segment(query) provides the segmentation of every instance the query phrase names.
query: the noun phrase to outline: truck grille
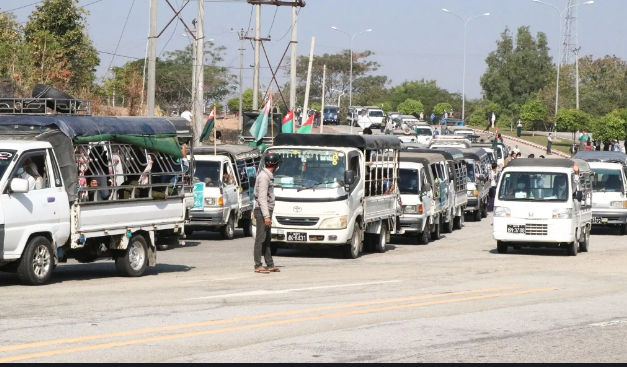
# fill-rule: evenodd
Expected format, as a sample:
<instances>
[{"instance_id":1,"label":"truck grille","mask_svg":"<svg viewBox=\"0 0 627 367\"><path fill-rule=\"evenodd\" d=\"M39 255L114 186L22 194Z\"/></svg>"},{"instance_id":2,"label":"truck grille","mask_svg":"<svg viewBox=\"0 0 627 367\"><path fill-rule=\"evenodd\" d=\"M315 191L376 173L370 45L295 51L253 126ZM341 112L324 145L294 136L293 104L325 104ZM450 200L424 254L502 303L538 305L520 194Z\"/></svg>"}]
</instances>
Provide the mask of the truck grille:
<instances>
[{"instance_id":1,"label":"truck grille","mask_svg":"<svg viewBox=\"0 0 627 367\"><path fill-rule=\"evenodd\" d=\"M547 236L548 234L548 225L544 224L526 224L525 233L526 235L531 236Z\"/></svg>"},{"instance_id":2,"label":"truck grille","mask_svg":"<svg viewBox=\"0 0 627 367\"><path fill-rule=\"evenodd\" d=\"M281 217L277 216L276 218L278 222L282 225L289 226L303 226L307 227L314 226L319 222L319 218L313 217Z\"/></svg>"}]
</instances>

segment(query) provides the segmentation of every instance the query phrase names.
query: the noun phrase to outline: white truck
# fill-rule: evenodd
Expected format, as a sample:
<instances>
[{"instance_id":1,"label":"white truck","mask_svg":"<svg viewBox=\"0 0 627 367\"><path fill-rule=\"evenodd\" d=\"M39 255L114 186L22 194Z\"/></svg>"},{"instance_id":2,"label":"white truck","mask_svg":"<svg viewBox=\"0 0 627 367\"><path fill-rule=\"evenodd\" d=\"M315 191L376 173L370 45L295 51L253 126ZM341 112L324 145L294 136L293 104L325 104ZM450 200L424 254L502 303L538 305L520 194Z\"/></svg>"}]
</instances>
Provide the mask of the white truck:
<instances>
[{"instance_id":1,"label":"white truck","mask_svg":"<svg viewBox=\"0 0 627 367\"><path fill-rule=\"evenodd\" d=\"M193 149L194 153L193 176L195 199L195 205L189 212L189 222L185 228L185 234L190 235L195 231L219 231L224 239L233 240L236 226L243 229L245 237L252 236L252 216L253 204L252 193L259 163L261 159L261 152L255 147L244 145L218 145L217 147L211 146L198 147Z\"/></svg>"},{"instance_id":2,"label":"white truck","mask_svg":"<svg viewBox=\"0 0 627 367\"><path fill-rule=\"evenodd\" d=\"M275 140L275 145L267 150L282 156L283 162L274 174L276 205L272 220L272 249L283 247L319 247L324 246L341 247L346 258L357 259L365 246L367 251L385 252L390 234L396 227L396 218L400 213L397 179L398 175L398 160L401 144L397 137L377 135L281 134Z\"/></svg>"},{"instance_id":3,"label":"white truck","mask_svg":"<svg viewBox=\"0 0 627 367\"><path fill-rule=\"evenodd\" d=\"M580 159L587 161L593 173L593 187L594 199L592 202L592 225L600 227L611 227L618 228L623 237L627 232L627 154L620 152L598 151L580 151L573 158Z\"/></svg>"},{"instance_id":4,"label":"white truck","mask_svg":"<svg viewBox=\"0 0 627 367\"><path fill-rule=\"evenodd\" d=\"M31 285L40 285L49 281L54 267L72 258L84 264L104 258L114 259L117 271L121 276L134 277L142 276L147 266L156 266L156 250L158 245L178 244L184 229L189 179L182 163L183 154L177 140L175 127L166 118L131 118L72 116L45 116L18 115L14 116L0 116L0 182L2 209L0 213L0 271L16 272L23 283Z\"/></svg>"},{"instance_id":5,"label":"white truck","mask_svg":"<svg viewBox=\"0 0 627 367\"><path fill-rule=\"evenodd\" d=\"M365 107L363 114L358 117L357 121L357 125L363 129L368 128L380 128L384 123L385 115L382 109L378 107Z\"/></svg>"},{"instance_id":6,"label":"white truck","mask_svg":"<svg viewBox=\"0 0 627 367\"><path fill-rule=\"evenodd\" d=\"M578 252L588 252L592 222L592 209L593 195L592 172L587 162L577 159L515 159L503 171L497 187L493 223L493 235L497 243L497 251L503 254L508 252L509 247L516 249L524 247L553 248L562 248L567 250L569 256L577 256Z\"/></svg>"}]
</instances>

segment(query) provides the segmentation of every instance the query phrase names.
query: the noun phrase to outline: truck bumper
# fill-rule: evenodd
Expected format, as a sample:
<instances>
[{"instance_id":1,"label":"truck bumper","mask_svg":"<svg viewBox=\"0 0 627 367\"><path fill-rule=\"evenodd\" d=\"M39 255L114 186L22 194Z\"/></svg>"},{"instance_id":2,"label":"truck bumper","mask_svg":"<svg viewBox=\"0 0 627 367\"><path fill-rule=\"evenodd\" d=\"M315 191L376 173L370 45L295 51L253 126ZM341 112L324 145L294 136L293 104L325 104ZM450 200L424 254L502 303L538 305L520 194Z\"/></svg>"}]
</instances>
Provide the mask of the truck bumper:
<instances>
[{"instance_id":1,"label":"truck bumper","mask_svg":"<svg viewBox=\"0 0 627 367\"><path fill-rule=\"evenodd\" d=\"M275 244L288 246L297 246L301 245L308 246L322 245L331 246L340 246L349 243L351 235L348 229L336 230L324 230L302 229L271 228L272 243ZM305 234L306 241L289 241L287 236L291 233L300 233Z\"/></svg>"},{"instance_id":2,"label":"truck bumper","mask_svg":"<svg viewBox=\"0 0 627 367\"><path fill-rule=\"evenodd\" d=\"M593 226L619 225L623 225L627 224L627 210L598 209L598 210L592 209L593 220L592 222Z\"/></svg>"},{"instance_id":3,"label":"truck bumper","mask_svg":"<svg viewBox=\"0 0 627 367\"><path fill-rule=\"evenodd\" d=\"M498 241L513 243L533 245L541 247L549 247L561 244L567 244L577 240L575 233L574 221L568 220L556 220L536 221L530 222L523 219L501 218L493 218L493 238ZM508 233L507 225L526 226L526 234Z\"/></svg>"},{"instance_id":4,"label":"truck bumper","mask_svg":"<svg viewBox=\"0 0 627 367\"><path fill-rule=\"evenodd\" d=\"M189 224L186 225L186 227L192 229L202 227L220 227L226 224L224 221L224 209L205 209L202 211L190 211L189 215L190 219Z\"/></svg>"},{"instance_id":5,"label":"truck bumper","mask_svg":"<svg viewBox=\"0 0 627 367\"><path fill-rule=\"evenodd\" d=\"M408 215L406 214L400 217L400 224L402 229L407 233L422 233L425 223L425 215Z\"/></svg>"}]
</instances>

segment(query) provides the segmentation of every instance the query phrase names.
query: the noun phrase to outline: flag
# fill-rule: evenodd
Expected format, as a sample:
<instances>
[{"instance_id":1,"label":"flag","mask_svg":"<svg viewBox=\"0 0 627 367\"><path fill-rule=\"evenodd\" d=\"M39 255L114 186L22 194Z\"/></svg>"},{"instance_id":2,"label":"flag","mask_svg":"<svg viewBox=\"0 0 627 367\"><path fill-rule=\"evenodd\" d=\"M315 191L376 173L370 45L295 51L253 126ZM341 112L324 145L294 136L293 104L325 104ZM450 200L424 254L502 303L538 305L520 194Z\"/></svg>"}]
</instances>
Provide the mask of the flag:
<instances>
[{"instance_id":1,"label":"flag","mask_svg":"<svg viewBox=\"0 0 627 367\"><path fill-rule=\"evenodd\" d=\"M215 126L215 122L216 110L215 106L214 106L210 115L205 125L199 140L202 142L202 141L206 141L210 139L211 134Z\"/></svg>"},{"instance_id":2,"label":"flag","mask_svg":"<svg viewBox=\"0 0 627 367\"><path fill-rule=\"evenodd\" d=\"M282 133L293 133L293 129L294 111L290 110L286 116L284 118L282 122Z\"/></svg>"},{"instance_id":3,"label":"flag","mask_svg":"<svg viewBox=\"0 0 627 367\"><path fill-rule=\"evenodd\" d=\"M253 125L249 131L252 136L254 137L256 142L261 142L267 133L268 129L268 120L271 113L272 103L272 95L271 93L269 99L262 114L260 114Z\"/></svg>"},{"instance_id":4,"label":"flag","mask_svg":"<svg viewBox=\"0 0 627 367\"><path fill-rule=\"evenodd\" d=\"M298 133L311 133L312 130L315 113L312 113L312 114L304 125L302 125L300 129L299 128Z\"/></svg>"}]
</instances>

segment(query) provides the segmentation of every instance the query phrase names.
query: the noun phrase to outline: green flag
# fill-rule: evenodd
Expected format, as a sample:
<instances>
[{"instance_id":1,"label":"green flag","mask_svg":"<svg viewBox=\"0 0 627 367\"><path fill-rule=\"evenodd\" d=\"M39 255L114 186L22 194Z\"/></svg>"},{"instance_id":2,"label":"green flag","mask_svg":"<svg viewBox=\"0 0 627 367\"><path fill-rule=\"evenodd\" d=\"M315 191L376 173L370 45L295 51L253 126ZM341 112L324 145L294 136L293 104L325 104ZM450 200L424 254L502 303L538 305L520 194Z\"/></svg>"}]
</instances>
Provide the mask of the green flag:
<instances>
[{"instance_id":1,"label":"green flag","mask_svg":"<svg viewBox=\"0 0 627 367\"><path fill-rule=\"evenodd\" d=\"M256 142L261 142L267 133L268 129L268 122L271 111L272 101L272 95L271 93L268 101L262 114L260 114L255 122L249 131L252 136L254 137Z\"/></svg>"},{"instance_id":2,"label":"green flag","mask_svg":"<svg viewBox=\"0 0 627 367\"><path fill-rule=\"evenodd\" d=\"M205 125L201 135L200 137L200 141L206 141L210 139L211 133L213 130L215 126L215 119L216 111L215 106L214 106L210 115Z\"/></svg>"},{"instance_id":3,"label":"green flag","mask_svg":"<svg viewBox=\"0 0 627 367\"><path fill-rule=\"evenodd\" d=\"M282 133L293 133L293 123L294 115L293 110L290 110L289 112L284 118L282 122Z\"/></svg>"},{"instance_id":4,"label":"green flag","mask_svg":"<svg viewBox=\"0 0 627 367\"><path fill-rule=\"evenodd\" d=\"M301 127L298 131L298 133L311 133L312 131L313 124L315 113L313 113L309 118L305 124L301 126Z\"/></svg>"}]
</instances>

